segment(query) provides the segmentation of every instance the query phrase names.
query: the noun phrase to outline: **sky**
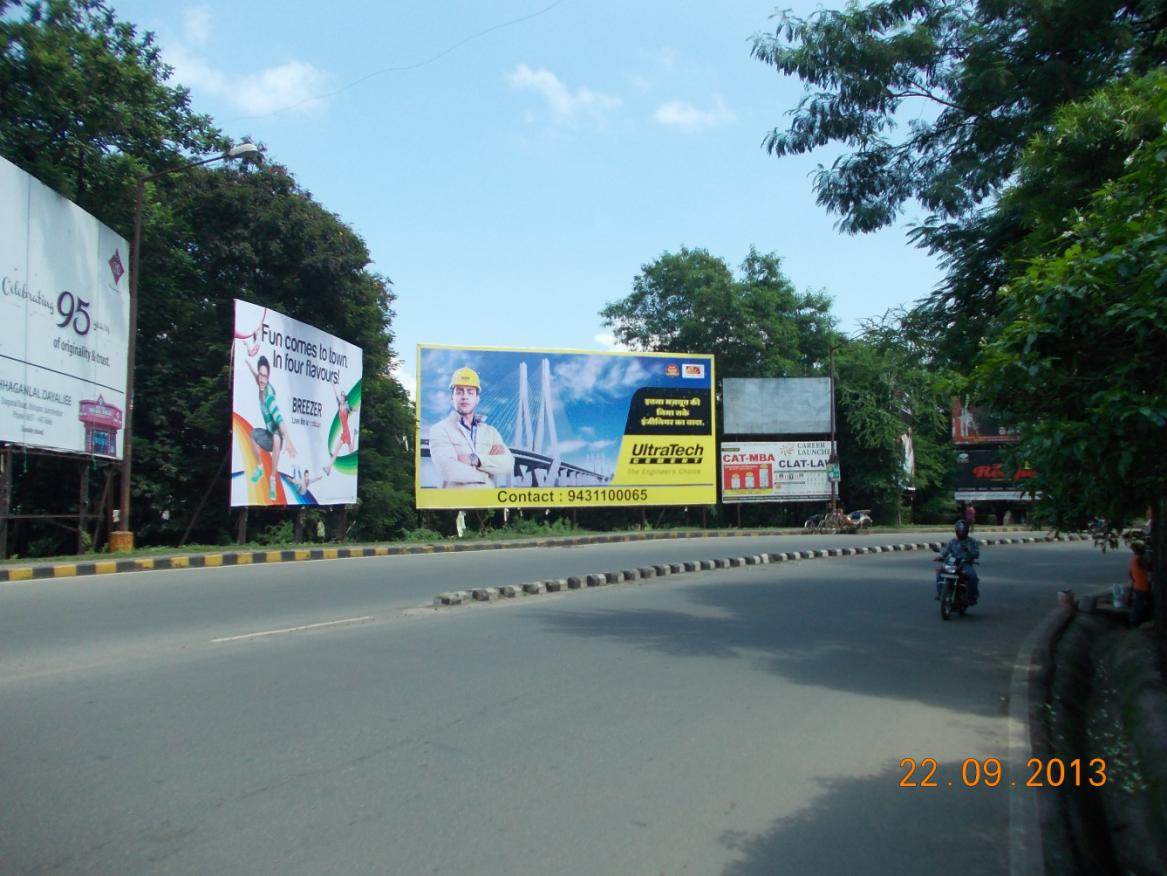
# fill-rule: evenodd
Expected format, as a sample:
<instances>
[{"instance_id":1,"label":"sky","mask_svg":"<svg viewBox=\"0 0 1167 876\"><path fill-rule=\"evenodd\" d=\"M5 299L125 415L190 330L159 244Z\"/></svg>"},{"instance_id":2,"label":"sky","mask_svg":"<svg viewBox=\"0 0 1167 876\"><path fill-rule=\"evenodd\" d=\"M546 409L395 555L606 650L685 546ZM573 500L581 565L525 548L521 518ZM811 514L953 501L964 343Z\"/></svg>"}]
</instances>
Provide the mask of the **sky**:
<instances>
[{"instance_id":1,"label":"sky","mask_svg":"<svg viewBox=\"0 0 1167 876\"><path fill-rule=\"evenodd\" d=\"M815 203L811 176L833 153L775 159L760 144L770 129L785 126L804 89L750 56L752 35L772 29L769 0L640 0L467 0L341 4L328 8L301 0L175 2L110 0L119 17L155 33L177 82L190 88L194 110L209 114L230 138L259 141L325 208L336 214L368 243L375 271L391 279L396 296L393 326L402 382L413 389L417 343L600 350L611 348L611 335L598 314L605 304L627 296L641 267L680 247L704 248L736 269L752 246L782 256L784 269L797 288L830 293L842 331L855 331L857 321L924 297L941 279L935 260L906 242L907 223L872 235L850 236L835 231L836 218ZM819 3L785 0L797 13L811 12ZM289 314L310 323L312 314Z\"/></svg>"}]
</instances>

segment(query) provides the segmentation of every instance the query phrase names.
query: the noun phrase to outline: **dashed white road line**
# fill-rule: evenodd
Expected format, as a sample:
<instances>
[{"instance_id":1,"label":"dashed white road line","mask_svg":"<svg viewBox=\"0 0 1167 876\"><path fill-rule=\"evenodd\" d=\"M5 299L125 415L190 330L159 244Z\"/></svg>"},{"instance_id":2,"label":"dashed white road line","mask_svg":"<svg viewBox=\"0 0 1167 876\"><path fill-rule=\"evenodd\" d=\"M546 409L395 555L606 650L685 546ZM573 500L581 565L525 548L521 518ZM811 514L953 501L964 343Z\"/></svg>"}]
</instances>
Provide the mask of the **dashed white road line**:
<instances>
[{"instance_id":1,"label":"dashed white road line","mask_svg":"<svg viewBox=\"0 0 1167 876\"><path fill-rule=\"evenodd\" d=\"M288 633L345 625L356 624L374 620L374 616L362 616L359 617L330 621L272 630L262 631L227 637L216 638L211 640L212 643L223 643L271 636Z\"/></svg>"}]
</instances>

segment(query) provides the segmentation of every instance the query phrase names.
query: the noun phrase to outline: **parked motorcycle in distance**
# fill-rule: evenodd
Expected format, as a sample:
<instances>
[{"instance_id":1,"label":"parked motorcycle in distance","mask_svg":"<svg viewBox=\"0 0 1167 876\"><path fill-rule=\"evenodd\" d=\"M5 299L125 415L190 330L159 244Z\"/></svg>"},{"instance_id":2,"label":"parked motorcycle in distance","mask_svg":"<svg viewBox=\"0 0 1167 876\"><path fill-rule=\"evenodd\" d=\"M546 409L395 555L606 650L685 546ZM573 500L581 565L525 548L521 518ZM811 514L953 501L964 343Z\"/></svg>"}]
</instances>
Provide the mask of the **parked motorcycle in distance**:
<instances>
[{"instance_id":1,"label":"parked motorcycle in distance","mask_svg":"<svg viewBox=\"0 0 1167 876\"><path fill-rule=\"evenodd\" d=\"M954 611L963 616L970 604L967 582L966 568L967 564L961 563L950 557L943 557L938 555L934 558L934 562L943 562L941 569L940 610L941 618L946 621L950 619Z\"/></svg>"}]
</instances>

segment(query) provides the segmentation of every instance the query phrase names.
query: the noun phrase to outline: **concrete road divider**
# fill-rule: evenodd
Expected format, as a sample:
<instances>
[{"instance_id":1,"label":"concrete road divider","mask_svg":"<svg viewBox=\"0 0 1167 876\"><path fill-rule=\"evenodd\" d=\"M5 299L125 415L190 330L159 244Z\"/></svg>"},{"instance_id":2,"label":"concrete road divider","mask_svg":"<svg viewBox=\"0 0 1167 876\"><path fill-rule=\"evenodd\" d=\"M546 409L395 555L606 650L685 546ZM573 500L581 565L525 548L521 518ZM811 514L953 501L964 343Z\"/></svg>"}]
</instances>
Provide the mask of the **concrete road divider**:
<instances>
[{"instance_id":1,"label":"concrete road divider","mask_svg":"<svg viewBox=\"0 0 1167 876\"><path fill-rule=\"evenodd\" d=\"M477 602L492 602L502 597L515 598L523 594L535 595L593 588L624 582L641 581L672 575L730 569L808 559L823 559L908 551L941 551L944 545L940 542L887 544L786 552L651 565L637 568L586 574L516 585L439 593L433 600L434 607L456 606ZM981 545L1046 543L1056 541L1085 540L1084 536L1070 535L981 539Z\"/></svg>"}]
</instances>

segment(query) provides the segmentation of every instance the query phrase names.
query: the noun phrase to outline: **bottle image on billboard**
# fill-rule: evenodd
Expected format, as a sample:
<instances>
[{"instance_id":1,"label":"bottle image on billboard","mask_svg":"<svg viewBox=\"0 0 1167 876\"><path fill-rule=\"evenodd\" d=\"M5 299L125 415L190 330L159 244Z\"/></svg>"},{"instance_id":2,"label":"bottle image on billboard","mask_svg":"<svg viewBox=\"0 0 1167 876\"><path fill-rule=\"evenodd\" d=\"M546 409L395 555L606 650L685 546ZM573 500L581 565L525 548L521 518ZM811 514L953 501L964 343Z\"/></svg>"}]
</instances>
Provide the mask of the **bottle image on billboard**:
<instances>
[{"instance_id":1,"label":"bottle image on billboard","mask_svg":"<svg viewBox=\"0 0 1167 876\"><path fill-rule=\"evenodd\" d=\"M747 471L745 475L745 489L753 489L755 485L754 475L752 471Z\"/></svg>"},{"instance_id":2,"label":"bottle image on billboard","mask_svg":"<svg viewBox=\"0 0 1167 876\"><path fill-rule=\"evenodd\" d=\"M768 465L760 467L759 477L760 488L769 488L770 484L770 469Z\"/></svg>"},{"instance_id":3,"label":"bottle image on billboard","mask_svg":"<svg viewBox=\"0 0 1167 876\"><path fill-rule=\"evenodd\" d=\"M731 489L737 490L741 488L741 479L739 474L733 473L731 476Z\"/></svg>"}]
</instances>

